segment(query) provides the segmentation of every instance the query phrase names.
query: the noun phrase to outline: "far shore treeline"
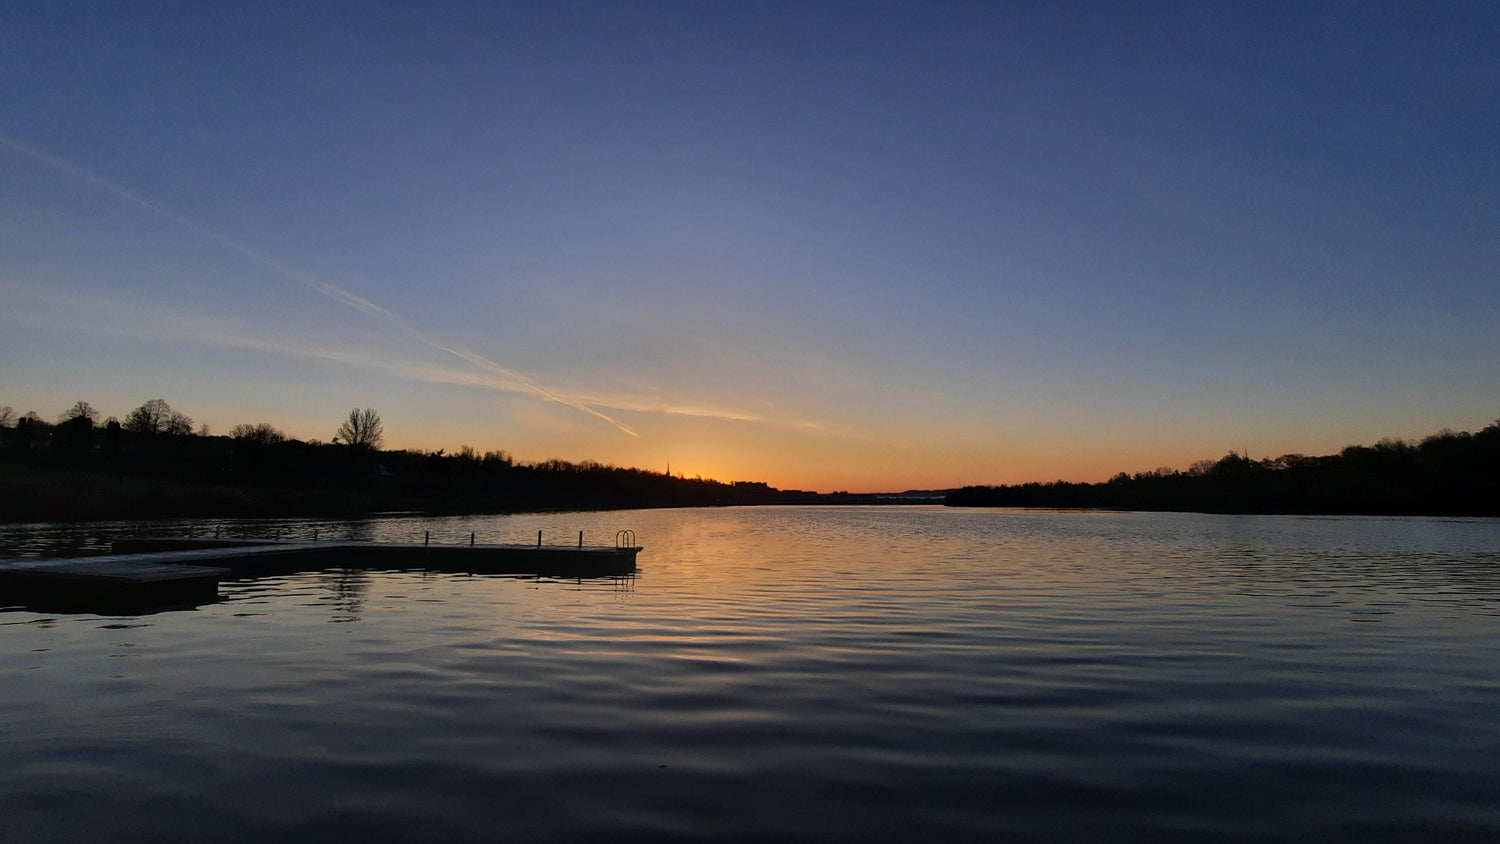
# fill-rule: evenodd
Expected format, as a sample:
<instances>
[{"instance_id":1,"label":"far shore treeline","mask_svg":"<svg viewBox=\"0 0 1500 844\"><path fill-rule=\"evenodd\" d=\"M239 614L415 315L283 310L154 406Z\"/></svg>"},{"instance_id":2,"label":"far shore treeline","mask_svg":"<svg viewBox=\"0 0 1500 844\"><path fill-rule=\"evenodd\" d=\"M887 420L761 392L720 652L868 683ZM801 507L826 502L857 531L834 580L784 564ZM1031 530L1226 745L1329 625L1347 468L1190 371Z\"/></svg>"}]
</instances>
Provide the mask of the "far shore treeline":
<instances>
[{"instance_id":1,"label":"far shore treeline","mask_svg":"<svg viewBox=\"0 0 1500 844\"><path fill-rule=\"evenodd\" d=\"M1185 472L1165 469L1131 475L1122 472L1104 483L1032 483L1002 486L969 486L948 494L948 506L1119 509L1227 513L1500 516L1500 424L1500 420L1477 433L1442 431L1415 443L1386 438L1372 446L1349 446L1336 455L1312 457L1294 453L1257 461L1233 452L1220 459L1200 461Z\"/></svg>"},{"instance_id":2,"label":"far shore treeline","mask_svg":"<svg viewBox=\"0 0 1500 844\"><path fill-rule=\"evenodd\" d=\"M759 481L724 482L584 461L517 462L507 452L382 450L383 425L374 409L354 409L341 424L330 423L331 441L297 440L267 423L240 424L216 437L162 399L151 399L120 419L105 418L82 400L49 423L33 411L19 416L9 406L0 406L0 522L197 517L346 516L398 510L454 513L782 504L886 504L943 502L950 506L1121 509L1237 513L1500 516L1500 420L1477 433L1443 431L1416 442L1389 439L1318 458L1293 453L1257 461L1233 452L1218 460L1204 460L1183 471L1168 469L1117 475L1104 483L1055 482L992 486L888 494L820 493L777 489Z\"/></svg>"},{"instance_id":3,"label":"far shore treeline","mask_svg":"<svg viewBox=\"0 0 1500 844\"><path fill-rule=\"evenodd\" d=\"M766 504L888 503L874 496L781 490L756 482L724 482L586 462L554 460L523 464L502 450L480 453L465 445L453 453L379 449L384 435L378 412L355 409L341 425L330 420L331 442L296 440L267 423L237 425L226 435L212 435L162 399L152 399L129 413L124 420L105 419L87 402L80 401L50 424L33 411L19 416L10 407L0 406L0 522L215 517L350 515L399 510L438 512L508 512Z\"/></svg>"}]
</instances>

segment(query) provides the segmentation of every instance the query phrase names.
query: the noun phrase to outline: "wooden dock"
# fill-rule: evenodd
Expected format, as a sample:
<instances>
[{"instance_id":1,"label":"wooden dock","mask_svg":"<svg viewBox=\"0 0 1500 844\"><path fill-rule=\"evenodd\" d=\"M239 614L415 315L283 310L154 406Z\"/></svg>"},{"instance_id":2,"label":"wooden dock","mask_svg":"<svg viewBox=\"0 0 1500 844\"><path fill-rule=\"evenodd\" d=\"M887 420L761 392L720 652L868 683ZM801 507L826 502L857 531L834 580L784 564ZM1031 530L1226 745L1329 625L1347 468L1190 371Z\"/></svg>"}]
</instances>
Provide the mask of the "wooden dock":
<instances>
[{"instance_id":1,"label":"wooden dock","mask_svg":"<svg viewBox=\"0 0 1500 844\"><path fill-rule=\"evenodd\" d=\"M47 609L96 609L107 612L126 611L160 605L211 601L216 598L219 581L232 573L228 568L198 565L196 556L164 562L158 554L124 554L117 555L56 559L29 559L0 561L0 604L16 603Z\"/></svg>"},{"instance_id":2,"label":"wooden dock","mask_svg":"<svg viewBox=\"0 0 1500 844\"><path fill-rule=\"evenodd\" d=\"M210 601L216 597L218 581L230 576L245 577L330 568L437 571L455 573L575 577L619 576L635 572L639 545L603 546L346 542L301 542L145 537L116 540L112 554L92 557L0 561L0 606L11 602L53 605L75 602L82 606L124 607Z\"/></svg>"}]
</instances>

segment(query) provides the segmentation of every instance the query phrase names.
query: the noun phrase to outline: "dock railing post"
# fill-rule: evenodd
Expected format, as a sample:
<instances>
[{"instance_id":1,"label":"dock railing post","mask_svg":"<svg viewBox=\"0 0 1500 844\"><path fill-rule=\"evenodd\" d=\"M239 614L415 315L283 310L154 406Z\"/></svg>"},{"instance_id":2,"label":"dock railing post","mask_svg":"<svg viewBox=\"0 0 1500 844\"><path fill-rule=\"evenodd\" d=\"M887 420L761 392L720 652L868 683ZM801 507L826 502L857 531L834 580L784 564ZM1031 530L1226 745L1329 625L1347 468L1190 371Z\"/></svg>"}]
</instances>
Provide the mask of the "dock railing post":
<instances>
[{"instance_id":1,"label":"dock railing post","mask_svg":"<svg viewBox=\"0 0 1500 844\"><path fill-rule=\"evenodd\" d=\"M538 529L537 542L537 547L541 548L542 542L542 531Z\"/></svg>"},{"instance_id":2,"label":"dock railing post","mask_svg":"<svg viewBox=\"0 0 1500 844\"><path fill-rule=\"evenodd\" d=\"M579 531L579 536L578 547L581 549L583 546L583 531Z\"/></svg>"}]
</instances>

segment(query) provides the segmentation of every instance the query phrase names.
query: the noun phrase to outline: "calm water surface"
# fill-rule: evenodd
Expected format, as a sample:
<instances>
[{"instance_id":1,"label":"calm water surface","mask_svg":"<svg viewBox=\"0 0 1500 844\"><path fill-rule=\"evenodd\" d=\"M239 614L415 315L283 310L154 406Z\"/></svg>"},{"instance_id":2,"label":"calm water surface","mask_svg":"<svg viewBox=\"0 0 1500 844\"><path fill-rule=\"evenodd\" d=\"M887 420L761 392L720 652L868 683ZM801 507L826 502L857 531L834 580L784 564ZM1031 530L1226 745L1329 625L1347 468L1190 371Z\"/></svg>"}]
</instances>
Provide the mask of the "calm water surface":
<instances>
[{"instance_id":1,"label":"calm water surface","mask_svg":"<svg viewBox=\"0 0 1500 844\"><path fill-rule=\"evenodd\" d=\"M575 542L578 529L607 544L617 528L634 528L644 547L637 576L579 581L337 569L223 583L218 604L137 616L63 615L0 607L0 813L5 841L611 840L806 841L1221 839L1493 840L1500 823L1500 521L1038 512L928 508L754 508L447 518L392 517L356 522L159 523L156 532L398 540L526 541ZM96 552L137 525L0 528L0 555Z\"/></svg>"}]
</instances>

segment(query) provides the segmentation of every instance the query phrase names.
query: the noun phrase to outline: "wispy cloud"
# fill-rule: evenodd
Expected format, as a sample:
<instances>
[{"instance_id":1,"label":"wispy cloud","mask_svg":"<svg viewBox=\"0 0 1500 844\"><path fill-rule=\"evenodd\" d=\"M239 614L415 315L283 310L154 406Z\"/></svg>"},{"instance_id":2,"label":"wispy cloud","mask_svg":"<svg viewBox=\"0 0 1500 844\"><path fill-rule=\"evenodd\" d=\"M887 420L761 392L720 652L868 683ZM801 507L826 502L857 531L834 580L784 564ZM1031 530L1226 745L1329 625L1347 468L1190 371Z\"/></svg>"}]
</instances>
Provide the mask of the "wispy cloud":
<instances>
[{"instance_id":1,"label":"wispy cloud","mask_svg":"<svg viewBox=\"0 0 1500 844\"><path fill-rule=\"evenodd\" d=\"M191 220L147 198L66 160L39 150L0 133L0 144L168 220L334 301L395 328L406 338L435 350L451 355L495 376L506 379L547 400L569 406L602 420L633 437L639 435L630 426L561 391L543 385L533 379L474 352L444 344L422 332L401 316L355 293L312 275L285 265L243 244Z\"/></svg>"},{"instance_id":2,"label":"wispy cloud","mask_svg":"<svg viewBox=\"0 0 1500 844\"><path fill-rule=\"evenodd\" d=\"M625 411L722 420L727 421L763 423L769 421L763 415L735 409L700 405L689 405L675 404L665 401L647 401L621 396L596 396L588 396L589 403Z\"/></svg>"},{"instance_id":3,"label":"wispy cloud","mask_svg":"<svg viewBox=\"0 0 1500 844\"><path fill-rule=\"evenodd\" d=\"M290 336L270 336L248 329L230 318L189 312L153 303L134 302L79 292L23 285L7 281L2 284L9 305L5 317L53 329L82 330L94 335L158 341L181 342L331 362L373 369L404 380L478 387L518 394L530 394L535 390L520 381L491 372L444 366L393 357L376 349L309 343Z\"/></svg>"},{"instance_id":4,"label":"wispy cloud","mask_svg":"<svg viewBox=\"0 0 1500 844\"><path fill-rule=\"evenodd\" d=\"M185 311L153 302L140 302L0 280L10 306L4 317L59 329L144 340L180 342L330 362L369 369L403 380L479 388L514 394L534 394L547 388L507 368L485 366L483 357L473 361L474 367L456 367L394 357L378 349L310 342L291 336L268 336L227 317ZM814 423L777 421L739 409L618 395L585 395L577 401L592 414L613 422L607 415L592 409L597 406L623 412L802 427L820 427ZM443 350L462 358L462 350Z\"/></svg>"}]
</instances>

